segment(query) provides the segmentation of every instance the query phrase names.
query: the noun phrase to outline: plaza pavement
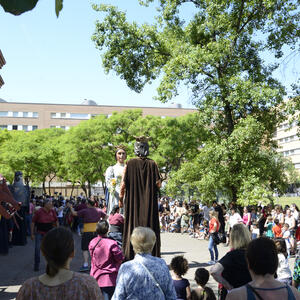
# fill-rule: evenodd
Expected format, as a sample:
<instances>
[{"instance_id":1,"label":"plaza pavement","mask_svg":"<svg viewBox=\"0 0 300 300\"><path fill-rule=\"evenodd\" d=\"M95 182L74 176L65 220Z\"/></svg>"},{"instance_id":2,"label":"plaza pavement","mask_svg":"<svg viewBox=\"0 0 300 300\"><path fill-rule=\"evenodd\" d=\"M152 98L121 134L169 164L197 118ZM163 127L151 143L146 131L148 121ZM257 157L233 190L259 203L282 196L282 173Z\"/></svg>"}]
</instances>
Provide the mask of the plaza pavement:
<instances>
[{"instance_id":1,"label":"plaza pavement","mask_svg":"<svg viewBox=\"0 0 300 300\"><path fill-rule=\"evenodd\" d=\"M42 274L45 270L45 263L43 257L41 260L40 272L34 272L33 269L34 242L28 238L28 242L26 246L15 246L12 248L7 256L0 256L0 299L3 300L15 299L17 292L24 281L29 278ZM203 240L199 240L191 238L186 234L166 233L161 233L161 246L162 258L169 264L175 255L183 255L189 261L189 268L188 272L184 277L189 280L192 288L195 287L194 275L195 271L198 267L206 267L209 271L210 267L207 263L210 259L209 253L207 248L208 242ZM82 263L82 254L80 248L80 237L74 233L75 245L75 256L71 264L71 270L78 271ZM219 253L219 258L225 255L229 248L224 246L223 244L218 245ZM217 283L210 277L208 285L216 292L217 290ZM290 264L292 267L295 259L290 259Z\"/></svg>"}]
</instances>

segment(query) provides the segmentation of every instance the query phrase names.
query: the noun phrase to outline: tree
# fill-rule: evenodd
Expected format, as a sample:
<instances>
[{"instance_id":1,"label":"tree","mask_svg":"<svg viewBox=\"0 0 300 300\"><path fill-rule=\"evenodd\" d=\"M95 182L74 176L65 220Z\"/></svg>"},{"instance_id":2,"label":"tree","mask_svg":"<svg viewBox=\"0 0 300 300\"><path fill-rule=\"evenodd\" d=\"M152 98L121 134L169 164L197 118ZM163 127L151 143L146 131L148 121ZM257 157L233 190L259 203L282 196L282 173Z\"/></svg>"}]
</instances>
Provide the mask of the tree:
<instances>
[{"instance_id":1,"label":"tree","mask_svg":"<svg viewBox=\"0 0 300 300\"><path fill-rule=\"evenodd\" d=\"M0 0L0 4L6 12L10 13L14 15L19 15L23 13L31 10L35 8L36 5L39 0ZM55 0L55 11L58 18L59 14L63 7L63 0Z\"/></svg>"},{"instance_id":2,"label":"tree","mask_svg":"<svg viewBox=\"0 0 300 300\"><path fill-rule=\"evenodd\" d=\"M266 162L273 167L273 148L277 146L272 142L272 136L278 124L285 118L280 106L286 91L282 85L272 77L272 73L277 67L277 63L266 65L261 58L262 52L268 50L274 53L274 62L283 55L282 48L285 45L295 46L299 41L299 14L296 1L256 0L252 1L222 0L160 0L159 14L153 24L145 24L139 25L135 22L127 22L125 13L110 5L93 5L94 9L107 14L102 22L97 21L93 39L96 45L103 53L102 60L106 72L113 70L126 81L127 85L136 92L140 92L144 86L156 79L160 81L156 98L165 103L178 94L178 87L184 84L192 91L192 102L199 108L201 119L206 127L211 132L212 138L203 148L200 155L205 155L206 168L200 171L209 169L211 186L215 186L214 193L217 189L226 190L233 201L237 201L239 193L238 185L247 179L242 162L247 159L249 165L257 166L254 183L259 185L265 182L265 174L260 173L256 161L257 157L251 155L250 151L243 153L239 152L239 146L232 148L233 138L244 125L244 121L251 115L251 122L257 125L260 144L255 143L257 152L272 155ZM185 5L190 5L195 13L189 20L184 20L180 9ZM224 176L220 179L220 170L216 166L216 161L220 167L224 166ZM153 0L140 1L141 5L149 6ZM273 186L274 182L268 181L266 186ZM199 174L198 180L202 181Z\"/></svg>"}]
</instances>

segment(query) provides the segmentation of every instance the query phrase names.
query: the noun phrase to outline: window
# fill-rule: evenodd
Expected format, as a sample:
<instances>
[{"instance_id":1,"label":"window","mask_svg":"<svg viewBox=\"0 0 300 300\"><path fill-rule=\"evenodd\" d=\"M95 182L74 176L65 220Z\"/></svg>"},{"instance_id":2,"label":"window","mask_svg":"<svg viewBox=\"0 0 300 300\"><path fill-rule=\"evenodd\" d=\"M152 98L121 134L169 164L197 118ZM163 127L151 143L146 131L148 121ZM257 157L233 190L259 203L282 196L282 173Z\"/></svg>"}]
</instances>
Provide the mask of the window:
<instances>
[{"instance_id":1,"label":"window","mask_svg":"<svg viewBox=\"0 0 300 300\"><path fill-rule=\"evenodd\" d=\"M296 169L300 169L300 163L298 163L294 164L294 165Z\"/></svg>"},{"instance_id":2,"label":"window","mask_svg":"<svg viewBox=\"0 0 300 300\"><path fill-rule=\"evenodd\" d=\"M22 129L25 131L28 131L28 125L23 125Z\"/></svg>"},{"instance_id":3,"label":"window","mask_svg":"<svg viewBox=\"0 0 300 300\"><path fill-rule=\"evenodd\" d=\"M7 125L0 125L0 130L3 129L7 129Z\"/></svg>"},{"instance_id":4,"label":"window","mask_svg":"<svg viewBox=\"0 0 300 300\"><path fill-rule=\"evenodd\" d=\"M12 125L12 130L18 130L18 125Z\"/></svg>"},{"instance_id":5,"label":"window","mask_svg":"<svg viewBox=\"0 0 300 300\"><path fill-rule=\"evenodd\" d=\"M8 115L8 111L0 111L0 117L7 117Z\"/></svg>"},{"instance_id":6,"label":"window","mask_svg":"<svg viewBox=\"0 0 300 300\"><path fill-rule=\"evenodd\" d=\"M66 128L66 126L60 126L60 128L65 130Z\"/></svg>"},{"instance_id":7,"label":"window","mask_svg":"<svg viewBox=\"0 0 300 300\"><path fill-rule=\"evenodd\" d=\"M61 113L61 118L66 118L66 113Z\"/></svg>"},{"instance_id":8,"label":"window","mask_svg":"<svg viewBox=\"0 0 300 300\"><path fill-rule=\"evenodd\" d=\"M38 118L38 112L33 112L33 118Z\"/></svg>"},{"instance_id":9,"label":"window","mask_svg":"<svg viewBox=\"0 0 300 300\"><path fill-rule=\"evenodd\" d=\"M79 119L89 119L89 114L77 113L70 113L70 118Z\"/></svg>"},{"instance_id":10,"label":"window","mask_svg":"<svg viewBox=\"0 0 300 300\"><path fill-rule=\"evenodd\" d=\"M56 128L56 126L55 125L51 125L50 128Z\"/></svg>"},{"instance_id":11,"label":"window","mask_svg":"<svg viewBox=\"0 0 300 300\"><path fill-rule=\"evenodd\" d=\"M13 112L13 117L19 117L19 112Z\"/></svg>"},{"instance_id":12,"label":"window","mask_svg":"<svg viewBox=\"0 0 300 300\"><path fill-rule=\"evenodd\" d=\"M38 128L38 126L37 125L33 125L32 128L32 130L37 130Z\"/></svg>"},{"instance_id":13,"label":"window","mask_svg":"<svg viewBox=\"0 0 300 300\"><path fill-rule=\"evenodd\" d=\"M28 112L23 112L23 117L26 118L28 117Z\"/></svg>"},{"instance_id":14,"label":"window","mask_svg":"<svg viewBox=\"0 0 300 300\"><path fill-rule=\"evenodd\" d=\"M51 118L56 118L56 113L51 113Z\"/></svg>"}]
</instances>

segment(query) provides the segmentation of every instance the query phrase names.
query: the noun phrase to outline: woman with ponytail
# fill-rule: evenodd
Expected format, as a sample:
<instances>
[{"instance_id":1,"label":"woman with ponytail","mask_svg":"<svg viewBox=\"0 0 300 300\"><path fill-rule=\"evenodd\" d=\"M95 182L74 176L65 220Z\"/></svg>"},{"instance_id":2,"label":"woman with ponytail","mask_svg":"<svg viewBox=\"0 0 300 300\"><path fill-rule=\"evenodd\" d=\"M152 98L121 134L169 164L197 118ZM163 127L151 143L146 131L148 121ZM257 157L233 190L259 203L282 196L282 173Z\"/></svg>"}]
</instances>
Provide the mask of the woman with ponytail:
<instances>
[{"instance_id":1,"label":"woman with ponytail","mask_svg":"<svg viewBox=\"0 0 300 300\"><path fill-rule=\"evenodd\" d=\"M76 300L84 300L91 299L102 300L103 298L101 292L95 279L88 275L74 272L70 270L70 263L74 255L74 242L72 232L64 227L59 227L51 230L44 236L41 246L41 251L47 263L46 269L46 273L36 277L27 280L22 286L19 291L16 300L48 300L53 299Z\"/></svg>"}]
</instances>

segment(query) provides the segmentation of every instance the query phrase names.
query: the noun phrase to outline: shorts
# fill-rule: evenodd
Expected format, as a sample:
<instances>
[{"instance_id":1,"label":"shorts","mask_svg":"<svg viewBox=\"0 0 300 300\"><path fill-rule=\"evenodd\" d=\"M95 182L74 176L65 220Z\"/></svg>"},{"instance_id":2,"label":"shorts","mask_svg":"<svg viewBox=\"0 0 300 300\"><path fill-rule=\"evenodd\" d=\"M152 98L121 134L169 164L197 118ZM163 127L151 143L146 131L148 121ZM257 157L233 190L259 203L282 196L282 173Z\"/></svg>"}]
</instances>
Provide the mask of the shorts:
<instances>
[{"instance_id":1,"label":"shorts","mask_svg":"<svg viewBox=\"0 0 300 300\"><path fill-rule=\"evenodd\" d=\"M88 251L88 247L91 240L97 236L97 233L95 232L84 232L82 235L81 243L81 247L82 251Z\"/></svg>"}]
</instances>

